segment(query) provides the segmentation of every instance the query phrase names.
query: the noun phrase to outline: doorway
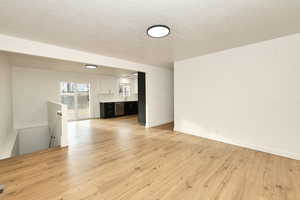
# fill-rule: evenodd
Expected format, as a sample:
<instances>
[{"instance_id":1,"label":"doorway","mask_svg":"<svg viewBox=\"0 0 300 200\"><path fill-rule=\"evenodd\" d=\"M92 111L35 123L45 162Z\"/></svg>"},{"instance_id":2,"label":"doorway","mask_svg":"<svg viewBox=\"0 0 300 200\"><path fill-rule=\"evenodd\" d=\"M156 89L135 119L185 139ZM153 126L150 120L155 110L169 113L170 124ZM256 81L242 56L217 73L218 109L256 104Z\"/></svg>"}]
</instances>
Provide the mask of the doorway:
<instances>
[{"instance_id":1,"label":"doorway","mask_svg":"<svg viewBox=\"0 0 300 200\"><path fill-rule=\"evenodd\" d=\"M90 118L90 84L88 83L83 83L65 82L61 82L60 85L60 99L61 103L67 105L68 109L68 119L69 121L86 119Z\"/></svg>"}]
</instances>

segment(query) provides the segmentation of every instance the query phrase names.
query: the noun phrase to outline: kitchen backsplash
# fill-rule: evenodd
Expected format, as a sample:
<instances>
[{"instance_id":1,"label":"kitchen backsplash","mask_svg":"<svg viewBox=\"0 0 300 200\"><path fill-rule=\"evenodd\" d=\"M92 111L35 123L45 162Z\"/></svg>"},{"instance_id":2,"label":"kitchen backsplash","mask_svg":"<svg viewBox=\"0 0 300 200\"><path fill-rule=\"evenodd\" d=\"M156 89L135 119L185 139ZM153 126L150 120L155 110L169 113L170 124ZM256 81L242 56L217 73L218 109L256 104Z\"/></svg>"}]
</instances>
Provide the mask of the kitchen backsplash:
<instances>
[{"instance_id":1,"label":"kitchen backsplash","mask_svg":"<svg viewBox=\"0 0 300 200\"><path fill-rule=\"evenodd\" d=\"M138 99L138 95L136 94L131 94L131 96L127 97L123 97L118 95L110 94L100 94L99 97L99 102L104 101L112 101L110 102L117 101L137 101Z\"/></svg>"}]
</instances>

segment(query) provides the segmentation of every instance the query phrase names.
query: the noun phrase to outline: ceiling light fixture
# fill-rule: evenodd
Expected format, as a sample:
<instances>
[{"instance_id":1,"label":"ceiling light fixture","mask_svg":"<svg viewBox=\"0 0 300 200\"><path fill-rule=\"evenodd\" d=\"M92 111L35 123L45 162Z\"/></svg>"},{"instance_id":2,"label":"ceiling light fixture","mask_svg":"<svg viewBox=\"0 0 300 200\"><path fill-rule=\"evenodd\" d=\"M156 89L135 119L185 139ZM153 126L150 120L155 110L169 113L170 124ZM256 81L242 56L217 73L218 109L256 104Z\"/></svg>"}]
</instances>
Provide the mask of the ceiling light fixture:
<instances>
[{"instance_id":1,"label":"ceiling light fixture","mask_svg":"<svg viewBox=\"0 0 300 200\"><path fill-rule=\"evenodd\" d=\"M170 34L170 28L168 26L162 25L156 25L152 26L147 29L147 33L150 37L155 38L160 38L165 37Z\"/></svg>"},{"instance_id":2,"label":"ceiling light fixture","mask_svg":"<svg viewBox=\"0 0 300 200\"><path fill-rule=\"evenodd\" d=\"M90 69L96 69L98 66L97 65L87 64L86 63L85 68Z\"/></svg>"}]
</instances>

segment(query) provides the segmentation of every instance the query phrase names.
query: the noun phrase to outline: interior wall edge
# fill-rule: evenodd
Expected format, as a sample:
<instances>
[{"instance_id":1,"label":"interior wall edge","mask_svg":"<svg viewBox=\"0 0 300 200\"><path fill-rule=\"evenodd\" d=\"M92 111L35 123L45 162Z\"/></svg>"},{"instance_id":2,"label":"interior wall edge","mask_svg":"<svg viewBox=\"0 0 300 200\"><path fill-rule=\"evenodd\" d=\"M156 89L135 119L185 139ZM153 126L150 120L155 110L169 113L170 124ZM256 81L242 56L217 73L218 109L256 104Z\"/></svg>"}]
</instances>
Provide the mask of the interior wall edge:
<instances>
[{"instance_id":1,"label":"interior wall edge","mask_svg":"<svg viewBox=\"0 0 300 200\"><path fill-rule=\"evenodd\" d=\"M148 125L148 126L145 127L149 128L155 127L167 124L174 122L174 120L167 120L165 121L155 122L151 123L151 121Z\"/></svg>"}]
</instances>

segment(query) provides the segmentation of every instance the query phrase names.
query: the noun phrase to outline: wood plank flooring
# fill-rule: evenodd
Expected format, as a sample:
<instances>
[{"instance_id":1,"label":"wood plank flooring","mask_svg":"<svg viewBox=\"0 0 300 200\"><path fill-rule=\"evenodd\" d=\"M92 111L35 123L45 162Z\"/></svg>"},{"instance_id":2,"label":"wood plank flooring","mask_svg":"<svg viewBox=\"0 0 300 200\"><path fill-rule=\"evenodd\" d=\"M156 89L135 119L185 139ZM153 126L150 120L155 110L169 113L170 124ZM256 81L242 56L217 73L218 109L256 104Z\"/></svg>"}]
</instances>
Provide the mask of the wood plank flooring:
<instances>
[{"instance_id":1,"label":"wood plank flooring","mask_svg":"<svg viewBox=\"0 0 300 200\"><path fill-rule=\"evenodd\" d=\"M300 162L293 160L226 144L179 133L175 134L168 125L149 129L139 126L135 116L104 120L90 120L69 123L71 145L67 148L58 148L44 151L0 161L0 182L6 185L5 193L0 194L0 200L130 200L280 200L300 200Z\"/></svg>"}]
</instances>

